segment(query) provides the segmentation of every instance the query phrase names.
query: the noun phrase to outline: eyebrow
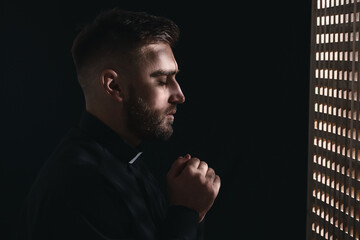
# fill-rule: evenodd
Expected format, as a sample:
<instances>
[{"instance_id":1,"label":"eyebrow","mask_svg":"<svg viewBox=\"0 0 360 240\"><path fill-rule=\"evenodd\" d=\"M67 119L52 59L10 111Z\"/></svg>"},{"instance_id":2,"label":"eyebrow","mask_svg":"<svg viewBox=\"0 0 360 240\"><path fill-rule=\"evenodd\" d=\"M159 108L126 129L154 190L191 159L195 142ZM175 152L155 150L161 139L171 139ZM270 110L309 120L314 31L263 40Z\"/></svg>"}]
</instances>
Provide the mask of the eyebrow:
<instances>
[{"instance_id":1,"label":"eyebrow","mask_svg":"<svg viewBox=\"0 0 360 240\"><path fill-rule=\"evenodd\" d=\"M180 70L169 71L163 70L157 70L153 72L150 75L150 77L168 76L172 76L177 74Z\"/></svg>"}]
</instances>

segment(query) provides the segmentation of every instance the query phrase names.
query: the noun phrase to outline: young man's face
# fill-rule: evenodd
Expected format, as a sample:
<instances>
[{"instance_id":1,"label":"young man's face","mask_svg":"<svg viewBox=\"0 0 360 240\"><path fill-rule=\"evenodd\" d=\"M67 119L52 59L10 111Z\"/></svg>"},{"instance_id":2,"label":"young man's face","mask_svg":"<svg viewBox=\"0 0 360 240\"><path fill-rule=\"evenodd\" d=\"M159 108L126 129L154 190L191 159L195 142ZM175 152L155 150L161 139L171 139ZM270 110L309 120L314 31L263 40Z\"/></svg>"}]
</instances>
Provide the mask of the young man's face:
<instances>
[{"instance_id":1,"label":"young man's face","mask_svg":"<svg viewBox=\"0 0 360 240\"><path fill-rule=\"evenodd\" d=\"M128 117L127 125L130 130L141 139L149 139L153 138L166 140L172 135L173 131L172 125L174 120L174 115L176 111L176 105L184 102L185 98L178 83L175 78L178 71L178 67L171 48L168 44L160 43L145 46L142 49L142 57L133 69L132 78L129 84L128 94L128 98L125 99L124 104Z\"/></svg>"}]
</instances>

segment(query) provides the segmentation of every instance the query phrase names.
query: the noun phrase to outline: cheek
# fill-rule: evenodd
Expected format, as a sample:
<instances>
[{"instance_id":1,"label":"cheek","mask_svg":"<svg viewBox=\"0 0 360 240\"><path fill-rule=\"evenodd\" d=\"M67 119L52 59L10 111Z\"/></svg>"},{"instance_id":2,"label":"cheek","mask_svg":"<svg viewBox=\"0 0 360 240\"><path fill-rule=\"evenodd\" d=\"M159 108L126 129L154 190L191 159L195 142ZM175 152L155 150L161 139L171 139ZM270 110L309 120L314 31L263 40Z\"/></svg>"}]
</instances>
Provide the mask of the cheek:
<instances>
[{"instance_id":1,"label":"cheek","mask_svg":"<svg viewBox=\"0 0 360 240\"><path fill-rule=\"evenodd\" d=\"M132 85L133 91L137 96L142 98L147 104L150 109L163 111L169 107L169 101L170 93L168 89L164 87L160 86L157 85L156 82L150 80L145 82L146 81L139 82L135 85L136 84ZM145 79L145 77L142 78Z\"/></svg>"},{"instance_id":2,"label":"cheek","mask_svg":"<svg viewBox=\"0 0 360 240\"><path fill-rule=\"evenodd\" d=\"M166 91L162 91L162 89L156 89L152 91L149 91L147 95L145 100L148 102L150 107L154 110L160 110L167 109L169 104L168 103L169 96Z\"/></svg>"},{"instance_id":3,"label":"cheek","mask_svg":"<svg viewBox=\"0 0 360 240\"><path fill-rule=\"evenodd\" d=\"M148 99L150 107L155 110L160 110L167 109L169 106L169 93L168 95L166 90L165 92L163 89L157 89L153 91L152 91Z\"/></svg>"}]
</instances>

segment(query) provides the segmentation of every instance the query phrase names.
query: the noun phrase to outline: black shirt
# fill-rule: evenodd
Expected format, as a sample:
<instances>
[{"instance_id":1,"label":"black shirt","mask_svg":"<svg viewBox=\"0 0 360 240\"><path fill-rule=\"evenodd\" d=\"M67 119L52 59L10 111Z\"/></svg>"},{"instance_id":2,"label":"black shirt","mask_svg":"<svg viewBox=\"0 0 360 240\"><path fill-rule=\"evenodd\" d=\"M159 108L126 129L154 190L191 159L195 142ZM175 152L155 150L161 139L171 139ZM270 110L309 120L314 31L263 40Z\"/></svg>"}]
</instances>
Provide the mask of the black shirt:
<instances>
[{"instance_id":1,"label":"black shirt","mask_svg":"<svg viewBox=\"0 0 360 240\"><path fill-rule=\"evenodd\" d=\"M180 206L167 206L166 200L155 179L143 163L141 150L127 144L110 128L95 117L85 111L82 116L78 126L69 131L41 170L25 202L18 231L19 239L36 240L45 239L49 240L56 239L101 239L199 239L202 231L198 223L198 214L193 210Z\"/></svg>"}]
</instances>

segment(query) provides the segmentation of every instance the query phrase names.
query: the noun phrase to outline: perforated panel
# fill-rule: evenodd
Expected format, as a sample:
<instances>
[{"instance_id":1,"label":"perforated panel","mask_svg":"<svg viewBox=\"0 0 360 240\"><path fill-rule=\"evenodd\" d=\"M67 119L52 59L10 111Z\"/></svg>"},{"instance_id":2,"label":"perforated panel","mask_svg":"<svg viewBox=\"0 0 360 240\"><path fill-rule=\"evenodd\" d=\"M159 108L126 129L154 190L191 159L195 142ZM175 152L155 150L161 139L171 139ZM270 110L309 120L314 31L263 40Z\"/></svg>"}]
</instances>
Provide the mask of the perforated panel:
<instances>
[{"instance_id":1,"label":"perforated panel","mask_svg":"<svg viewBox=\"0 0 360 240\"><path fill-rule=\"evenodd\" d=\"M360 226L359 222L360 202L360 139L359 84L359 62L360 0L313 0L311 67L310 96L309 163L307 239L328 239L332 240L339 239L359 239Z\"/></svg>"}]
</instances>

